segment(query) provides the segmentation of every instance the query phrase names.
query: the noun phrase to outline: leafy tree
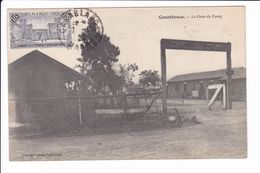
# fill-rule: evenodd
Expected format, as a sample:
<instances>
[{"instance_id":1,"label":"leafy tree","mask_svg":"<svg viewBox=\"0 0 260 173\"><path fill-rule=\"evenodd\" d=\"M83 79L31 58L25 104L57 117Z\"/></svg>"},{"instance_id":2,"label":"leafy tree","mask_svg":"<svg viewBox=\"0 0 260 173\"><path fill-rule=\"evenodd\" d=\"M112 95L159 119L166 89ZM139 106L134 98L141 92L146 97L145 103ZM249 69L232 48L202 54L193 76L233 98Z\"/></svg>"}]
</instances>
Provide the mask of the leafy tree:
<instances>
[{"instance_id":1,"label":"leafy tree","mask_svg":"<svg viewBox=\"0 0 260 173\"><path fill-rule=\"evenodd\" d=\"M79 41L81 41L81 56L83 57L78 59L81 64L77 66L83 74L85 74L91 83L92 86L99 92L103 93L107 87L114 93L121 88L124 83L123 77L115 73L112 67L114 63L118 62L117 56L121 53L118 47L111 43L110 38L106 35L101 35L98 27L97 22L94 18L90 17L88 21L88 27L82 31L81 35L79 35Z\"/></svg>"},{"instance_id":2,"label":"leafy tree","mask_svg":"<svg viewBox=\"0 0 260 173\"><path fill-rule=\"evenodd\" d=\"M138 70L138 65L137 67L136 63L132 64L119 64L119 68L120 68L119 72L120 76L124 77L125 81L125 84L128 85L133 84L133 81L132 80L135 75L134 76L134 72Z\"/></svg>"},{"instance_id":3,"label":"leafy tree","mask_svg":"<svg viewBox=\"0 0 260 173\"><path fill-rule=\"evenodd\" d=\"M154 86L154 87L160 83L160 77L157 70L145 70L143 71L139 74L140 78L139 83L143 84L144 86L148 86L150 85Z\"/></svg>"}]
</instances>

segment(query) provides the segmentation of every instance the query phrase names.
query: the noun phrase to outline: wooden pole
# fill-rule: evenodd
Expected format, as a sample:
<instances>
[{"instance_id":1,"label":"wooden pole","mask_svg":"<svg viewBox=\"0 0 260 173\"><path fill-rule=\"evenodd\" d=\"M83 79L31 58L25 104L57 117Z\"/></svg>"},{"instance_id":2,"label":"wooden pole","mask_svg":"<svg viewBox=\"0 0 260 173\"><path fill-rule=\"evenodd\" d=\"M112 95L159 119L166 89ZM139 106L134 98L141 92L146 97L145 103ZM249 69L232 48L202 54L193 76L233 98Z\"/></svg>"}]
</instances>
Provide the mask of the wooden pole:
<instances>
[{"instance_id":1,"label":"wooden pole","mask_svg":"<svg viewBox=\"0 0 260 173\"><path fill-rule=\"evenodd\" d=\"M127 115L127 95L125 95L123 96L124 102L123 100L124 104L124 117L128 116Z\"/></svg>"},{"instance_id":2,"label":"wooden pole","mask_svg":"<svg viewBox=\"0 0 260 173\"><path fill-rule=\"evenodd\" d=\"M227 73L226 71L227 77L227 86L226 91L227 105L227 109L231 110L232 108L232 74L233 74L231 62L231 43L229 43L229 49L226 53L227 63Z\"/></svg>"},{"instance_id":3,"label":"wooden pole","mask_svg":"<svg viewBox=\"0 0 260 173\"><path fill-rule=\"evenodd\" d=\"M224 83L223 88L223 102L222 100L223 104L223 108L226 109L227 108L226 101L226 87Z\"/></svg>"},{"instance_id":4,"label":"wooden pole","mask_svg":"<svg viewBox=\"0 0 260 173\"><path fill-rule=\"evenodd\" d=\"M166 114L167 112L167 102L166 91L167 93L166 89L167 91L166 84L166 60L165 49L161 47L161 72L162 88L162 110L163 114Z\"/></svg>"},{"instance_id":5,"label":"wooden pole","mask_svg":"<svg viewBox=\"0 0 260 173\"><path fill-rule=\"evenodd\" d=\"M82 126L82 116L81 105L81 101L82 100L78 99L78 103L79 113L79 118L80 126Z\"/></svg>"}]
</instances>

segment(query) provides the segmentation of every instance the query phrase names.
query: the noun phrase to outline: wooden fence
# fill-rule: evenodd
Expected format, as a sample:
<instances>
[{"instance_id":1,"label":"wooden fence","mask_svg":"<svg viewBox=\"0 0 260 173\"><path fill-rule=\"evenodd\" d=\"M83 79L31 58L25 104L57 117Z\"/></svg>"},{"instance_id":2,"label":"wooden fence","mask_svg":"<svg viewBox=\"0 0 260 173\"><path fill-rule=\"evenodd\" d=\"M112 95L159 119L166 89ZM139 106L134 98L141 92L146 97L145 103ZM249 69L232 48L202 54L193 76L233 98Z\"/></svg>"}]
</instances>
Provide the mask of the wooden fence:
<instances>
[{"instance_id":1,"label":"wooden fence","mask_svg":"<svg viewBox=\"0 0 260 173\"><path fill-rule=\"evenodd\" d=\"M14 99L9 99L10 112L12 119L22 123L27 123L31 124L35 126L40 130L49 131L65 130L69 128L80 128L89 125L95 121L97 117L96 114L97 110L105 110L110 109L114 110L119 109L126 114L129 110L134 109L138 111L145 112L153 96L161 93L150 93L148 94L129 94L101 96L90 95L86 96L77 96L79 95L64 97L42 98Z\"/></svg>"}]
</instances>

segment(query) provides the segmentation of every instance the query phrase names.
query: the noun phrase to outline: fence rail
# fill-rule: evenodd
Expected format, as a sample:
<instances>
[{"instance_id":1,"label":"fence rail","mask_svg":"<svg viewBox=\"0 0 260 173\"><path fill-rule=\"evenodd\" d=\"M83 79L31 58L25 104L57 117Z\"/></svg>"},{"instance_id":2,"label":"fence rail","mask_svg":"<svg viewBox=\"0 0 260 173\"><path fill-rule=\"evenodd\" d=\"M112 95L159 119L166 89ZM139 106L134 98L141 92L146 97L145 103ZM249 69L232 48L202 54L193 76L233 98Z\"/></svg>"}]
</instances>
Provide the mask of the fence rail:
<instances>
[{"instance_id":1,"label":"fence rail","mask_svg":"<svg viewBox=\"0 0 260 173\"><path fill-rule=\"evenodd\" d=\"M94 122L97 117L96 115L98 110L104 110L103 112L108 109L115 110L122 110L119 112L126 114L134 110L145 113L147 111L147 107L150 107L156 95L157 99L161 92L154 93L132 94L109 95L105 96L78 96L57 97L39 98L9 98L9 106L11 105L12 112L18 121L19 122L34 124L38 125L42 129L60 128L62 129L69 128L72 126L77 127L87 125L92 122ZM156 109L157 111L157 104Z\"/></svg>"},{"instance_id":2,"label":"fence rail","mask_svg":"<svg viewBox=\"0 0 260 173\"><path fill-rule=\"evenodd\" d=\"M49 100L66 99L87 99L104 98L121 97L125 96L129 97L130 96L151 96L163 93L161 92L155 92L151 93L144 93L130 94L126 94L110 95L106 95L102 96L98 95L94 96L95 95L89 96L81 96L79 95L75 96L59 97L44 97L36 98L38 97L32 98L9 98L10 102L12 99L13 101L20 100Z\"/></svg>"}]
</instances>

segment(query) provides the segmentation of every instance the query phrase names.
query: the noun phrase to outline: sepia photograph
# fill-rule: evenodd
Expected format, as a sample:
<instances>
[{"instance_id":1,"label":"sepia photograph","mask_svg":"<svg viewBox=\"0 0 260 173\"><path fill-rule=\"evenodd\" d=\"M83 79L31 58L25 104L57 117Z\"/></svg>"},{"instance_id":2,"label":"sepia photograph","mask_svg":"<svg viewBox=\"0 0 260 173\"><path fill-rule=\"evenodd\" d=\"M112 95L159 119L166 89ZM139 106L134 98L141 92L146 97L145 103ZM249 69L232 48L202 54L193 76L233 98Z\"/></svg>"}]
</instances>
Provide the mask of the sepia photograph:
<instances>
[{"instance_id":1,"label":"sepia photograph","mask_svg":"<svg viewBox=\"0 0 260 173\"><path fill-rule=\"evenodd\" d=\"M9 161L60 161L83 160L158 160L181 159L247 159L247 97L245 7L241 6L145 7L84 7L78 8L8 8L7 14L8 98L9 144Z\"/></svg>"}]
</instances>

